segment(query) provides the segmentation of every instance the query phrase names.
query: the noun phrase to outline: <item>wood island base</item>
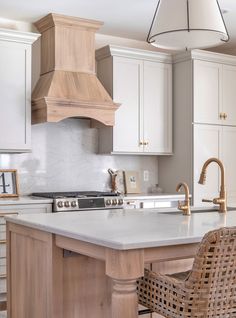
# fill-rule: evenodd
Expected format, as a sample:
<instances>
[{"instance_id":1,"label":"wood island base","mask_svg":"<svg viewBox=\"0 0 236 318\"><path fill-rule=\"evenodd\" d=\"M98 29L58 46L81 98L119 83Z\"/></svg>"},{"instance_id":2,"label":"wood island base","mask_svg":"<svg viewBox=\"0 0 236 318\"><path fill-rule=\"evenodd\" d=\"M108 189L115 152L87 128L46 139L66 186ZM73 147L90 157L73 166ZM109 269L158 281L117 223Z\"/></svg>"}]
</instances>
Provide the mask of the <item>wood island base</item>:
<instances>
[{"instance_id":1,"label":"wood island base","mask_svg":"<svg viewBox=\"0 0 236 318\"><path fill-rule=\"evenodd\" d=\"M128 250L117 250L58 235L17 224L7 222L7 256L8 296L7 300L8 318L113 318L138 318L138 308L136 290L136 279L144 274L144 263L148 263L185 258L190 258L196 253L197 243L173 246Z\"/></svg>"}]
</instances>

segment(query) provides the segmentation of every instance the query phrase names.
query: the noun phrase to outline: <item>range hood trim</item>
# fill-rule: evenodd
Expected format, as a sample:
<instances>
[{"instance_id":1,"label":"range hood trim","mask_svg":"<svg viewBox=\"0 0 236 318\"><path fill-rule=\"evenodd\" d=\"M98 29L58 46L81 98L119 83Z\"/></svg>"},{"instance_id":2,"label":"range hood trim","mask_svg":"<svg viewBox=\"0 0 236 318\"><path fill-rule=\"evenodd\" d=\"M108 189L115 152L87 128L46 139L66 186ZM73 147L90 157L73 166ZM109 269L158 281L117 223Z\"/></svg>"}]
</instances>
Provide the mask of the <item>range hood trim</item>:
<instances>
[{"instance_id":1,"label":"range hood trim","mask_svg":"<svg viewBox=\"0 0 236 318\"><path fill-rule=\"evenodd\" d=\"M118 108L119 104L109 103L98 105L98 102L90 103L92 102L80 101L79 103L75 100L61 99L50 97L45 97L40 99L35 100L32 104L34 111L35 116L32 119L32 124L47 122L58 122L67 118L75 117L84 118L92 118L104 124L105 125L112 126L115 124L114 117L110 115ZM68 108L70 113L70 116L68 116ZM96 110L96 113L93 111Z\"/></svg>"},{"instance_id":2,"label":"range hood trim","mask_svg":"<svg viewBox=\"0 0 236 318\"><path fill-rule=\"evenodd\" d=\"M93 31L96 32L104 23L100 21L75 17L69 16L60 15L60 14L51 13L34 23L34 24L40 33L42 33L49 29L58 25L75 28L79 28L84 27Z\"/></svg>"}]
</instances>

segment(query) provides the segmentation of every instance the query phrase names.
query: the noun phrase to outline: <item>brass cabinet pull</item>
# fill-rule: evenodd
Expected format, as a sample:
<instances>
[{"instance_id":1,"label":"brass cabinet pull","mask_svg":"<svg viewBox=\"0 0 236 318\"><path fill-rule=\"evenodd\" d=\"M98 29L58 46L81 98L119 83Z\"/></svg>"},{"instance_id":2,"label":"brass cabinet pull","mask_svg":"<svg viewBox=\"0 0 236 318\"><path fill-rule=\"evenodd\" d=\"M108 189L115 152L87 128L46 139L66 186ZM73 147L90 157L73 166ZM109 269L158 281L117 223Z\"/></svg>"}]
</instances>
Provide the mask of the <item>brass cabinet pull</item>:
<instances>
[{"instance_id":1,"label":"brass cabinet pull","mask_svg":"<svg viewBox=\"0 0 236 318\"><path fill-rule=\"evenodd\" d=\"M147 142L142 143L146 146L150 143L146 141Z\"/></svg>"},{"instance_id":2,"label":"brass cabinet pull","mask_svg":"<svg viewBox=\"0 0 236 318\"><path fill-rule=\"evenodd\" d=\"M140 141L139 144L140 146L144 145L144 142Z\"/></svg>"},{"instance_id":3,"label":"brass cabinet pull","mask_svg":"<svg viewBox=\"0 0 236 318\"><path fill-rule=\"evenodd\" d=\"M0 244L6 244L6 240L0 240Z\"/></svg>"},{"instance_id":4,"label":"brass cabinet pull","mask_svg":"<svg viewBox=\"0 0 236 318\"><path fill-rule=\"evenodd\" d=\"M5 274L0 274L0 279L3 279L7 277L7 275Z\"/></svg>"},{"instance_id":5,"label":"brass cabinet pull","mask_svg":"<svg viewBox=\"0 0 236 318\"><path fill-rule=\"evenodd\" d=\"M227 118L227 114L225 112L223 115L224 120L228 119Z\"/></svg>"}]
</instances>

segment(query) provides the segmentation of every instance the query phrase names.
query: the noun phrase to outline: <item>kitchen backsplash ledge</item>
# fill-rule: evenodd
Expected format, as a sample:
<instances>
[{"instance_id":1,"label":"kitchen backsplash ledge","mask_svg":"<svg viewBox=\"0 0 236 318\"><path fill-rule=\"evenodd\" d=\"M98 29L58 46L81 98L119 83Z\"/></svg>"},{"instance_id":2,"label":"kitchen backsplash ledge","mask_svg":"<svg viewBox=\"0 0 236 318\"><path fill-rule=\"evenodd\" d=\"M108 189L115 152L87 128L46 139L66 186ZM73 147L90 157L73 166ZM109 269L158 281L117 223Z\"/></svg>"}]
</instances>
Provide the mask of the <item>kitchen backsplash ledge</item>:
<instances>
[{"instance_id":1,"label":"kitchen backsplash ledge","mask_svg":"<svg viewBox=\"0 0 236 318\"><path fill-rule=\"evenodd\" d=\"M102 191L110 189L110 177L107 172L107 168L129 170L138 170L141 174L141 179L144 170L149 170L149 182L141 182L142 192L147 192L150 187L157 183L158 169L157 157L153 156L145 156L103 155L97 154L98 148L98 133L96 128L90 128L90 121L85 119L67 119L58 123L47 123L32 126L32 152L21 154L0 154L0 169L14 168L18 170L20 194L29 194L33 192L48 191L98 190Z\"/></svg>"}]
</instances>

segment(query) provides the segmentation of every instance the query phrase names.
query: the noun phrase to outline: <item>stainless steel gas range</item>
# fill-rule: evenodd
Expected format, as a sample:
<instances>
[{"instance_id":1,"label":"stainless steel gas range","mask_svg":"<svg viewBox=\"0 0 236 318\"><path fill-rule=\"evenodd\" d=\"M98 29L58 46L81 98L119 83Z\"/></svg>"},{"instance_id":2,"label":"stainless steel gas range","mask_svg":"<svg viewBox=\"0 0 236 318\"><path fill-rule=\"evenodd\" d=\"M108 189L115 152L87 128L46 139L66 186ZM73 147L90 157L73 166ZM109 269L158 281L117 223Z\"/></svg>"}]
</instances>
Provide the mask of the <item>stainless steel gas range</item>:
<instances>
[{"instance_id":1,"label":"stainless steel gas range","mask_svg":"<svg viewBox=\"0 0 236 318\"><path fill-rule=\"evenodd\" d=\"M49 198L53 198L53 212L67 212L85 210L113 209L120 209L124 207L123 197L116 193L107 192L91 191L78 191L74 192L52 192L32 193L33 196Z\"/></svg>"}]
</instances>

